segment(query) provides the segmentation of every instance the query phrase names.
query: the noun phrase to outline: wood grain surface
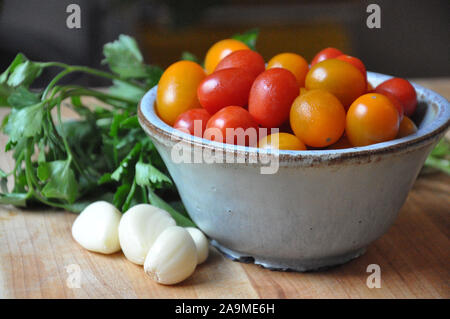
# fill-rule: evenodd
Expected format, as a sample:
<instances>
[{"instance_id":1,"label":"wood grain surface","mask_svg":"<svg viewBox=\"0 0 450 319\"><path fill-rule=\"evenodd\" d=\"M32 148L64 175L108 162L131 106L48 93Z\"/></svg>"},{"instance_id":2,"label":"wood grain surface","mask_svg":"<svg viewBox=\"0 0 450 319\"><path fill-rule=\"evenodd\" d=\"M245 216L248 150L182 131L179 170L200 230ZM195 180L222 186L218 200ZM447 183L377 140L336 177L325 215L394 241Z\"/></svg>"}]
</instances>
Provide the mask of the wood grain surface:
<instances>
[{"instance_id":1,"label":"wood grain surface","mask_svg":"<svg viewBox=\"0 0 450 319\"><path fill-rule=\"evenodd\" d=\"M363 256L346 264L325 271L304 273L270 271L255 265L229 261L212 247L208 261L198 267L193 276L181 284L171 287L159 285L146 276L142 268L127 261L121 252L108 256L89 252L80 247L71 237L71 225L77 215L57 210L20 210L11 206L0 206L0 298L450 298L450 177L440 173L420 177L416 182L395 223L386 234L370 246ZM450 79L418 80L420 84L434 89L449 99L450 89ZM366 267L371 264L379 264L381 271L381 288L370 288L365 284L369 275ZM8 172L12 164L10 154L4 154L5 136L0 136L0 167ZM80 269L80 288L73 287L73 269ZM6 113L7 109L0 109L0 121Z\"/></svg>"}]
</instances>

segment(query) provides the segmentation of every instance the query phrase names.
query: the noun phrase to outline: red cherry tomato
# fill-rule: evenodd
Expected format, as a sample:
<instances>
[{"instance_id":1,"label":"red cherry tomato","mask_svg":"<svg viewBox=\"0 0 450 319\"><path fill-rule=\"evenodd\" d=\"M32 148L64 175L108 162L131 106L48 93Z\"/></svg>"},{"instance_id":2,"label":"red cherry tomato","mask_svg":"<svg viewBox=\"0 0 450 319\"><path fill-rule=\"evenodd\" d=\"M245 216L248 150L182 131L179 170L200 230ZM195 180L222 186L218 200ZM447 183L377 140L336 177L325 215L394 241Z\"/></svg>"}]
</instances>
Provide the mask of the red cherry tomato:
<instances>
[{"instance_id":1,"label":"red cherry tomato","mask_svg":"<svg viewBox=\"0 0 450 319\"><path fill-rule=\"evenodd\" d=\"M335 58L346 62L347 62L351 64L361 71L361 72L366 80L367 82L367 75L366 68L363 62L359 59L355 57L347 55L341 55Z\"/></svg>"},{"instance_id":2,"label":"red cherry tomato","mask_svg":"<svg viewBox=\"0 0 450 319\"><path fill-rule=\"evenodd\" d=\"M300 89L297 81L294 75L288 70L281 68L271 68L260 74L255 80L250 91L249 102L249 112L258 123L265 127L269 128L278 127L288 119L291 106L293 101L299 94Z\"/></svg>"},{"instance_id":3,"label":"red cherry tomato","mask_svg":"<svg viewBox=\"0 0 450 319\"><path fill-rule=\"evenodd\" d=\"M204 136L204 138L214 141L238 145L256 145L258 139L257 128L258 126L256 122L247 110L239 106L227 106L219 111L211 117L207 124Z\"/></svg>"},{"instance_id":4,"label":"red cherry tomato","mask_svg":"<svg viewBox=\"0 0 450 319\"><path fill-rule=\"evenodd\" d=\"M214 72L224 69L233 68L240 68L253 75L255 79L260 74L265 70L265 63L263 57L258 53L252 50L239 50L230 54L220 61L216 68Z\"/></svg>"},{"instance_id":5,"label":"red cherry tomato","mask_svg":"<svg viewBox=\"0 0 450 319\"><path fill-rule=\"evenodd\" d=\"M410 116L415 112L417 105L417 99L416 92L413 86L407 80L399 78L392 78L382 83L375 88L374 92L382 94L386 92L391 93L403 106L405 115Z\"/></svg>"},{"instance_id":6,"label":"red cherry tomato","mask_svg":"<svg viewBox=\"0 0 450 319\"><path fill-rule=\"evenodd\" d=\"M221 109L227 106L234 105L243 107L247 105L250 91L254 78L254 77L243 69L235 68L226 69L220 70L206 77L199 85L197 92L200 103L210 114L214 114Z\"/></svg>"},{"instance_id":7,"label":"red cherry tomato","mask_svg":"<svg viewBox=\"0 0 450 319\"><path fill-rule=\"evenodd\" d=\"M317 63L318 63L325 60L338 57L339 56L344 54L339 50L335 48L329 47L330 48L326 48L317 53L311 62L311 67Z\"/></svg>"},{"instance_id":8,"label":"red cherry tomato","mask_svg":"<svg viewBox=\"0 0 450 319\"><path fill-rule=\"evenodd\" d=\"M175 122L173 127L179 130L190 134L195 136L202 137L204 132L206 128L207 123L211 116L204 108L195 108L197 109L192 109L185 112L179 115Z\"/></svg>"}]
</instances>

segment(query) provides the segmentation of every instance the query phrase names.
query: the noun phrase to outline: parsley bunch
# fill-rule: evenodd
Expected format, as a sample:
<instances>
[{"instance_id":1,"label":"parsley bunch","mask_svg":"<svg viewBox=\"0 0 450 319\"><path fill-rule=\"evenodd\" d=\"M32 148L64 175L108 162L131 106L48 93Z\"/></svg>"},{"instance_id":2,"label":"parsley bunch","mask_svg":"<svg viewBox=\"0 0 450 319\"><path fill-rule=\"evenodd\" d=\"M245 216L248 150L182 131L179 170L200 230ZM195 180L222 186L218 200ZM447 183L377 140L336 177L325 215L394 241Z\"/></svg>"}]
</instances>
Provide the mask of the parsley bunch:
<instances>
[{"instance_id":1,"label":"parsley bunch","mask_svg":"<svg viewBox=\"0 0 450 319\"><path fill-rule=\"evenodd\" d=\"M11 64L0 76L0 106L11 107L11 112L2 120L1 129L9 138L4 152L11 151L15 162L13 170L7 173L0 170L0 204L10 204L23 207L38 203L78 213L92 201L101 199L111 202L123 212L137 203L151 203L170 212L180 226L194 226L187 216L165 166L151 141L140 127L136 116L138 102L147 91L158 83L162 70L158 67L145 64L135 39L121 34L118 40L104 46L103 51L105 58L103 62L108 65L110 73L83 66L75 66L57 62L35 62L28 59L22 54L18 54ZM113 85L105 92L75 85L60 85L60 79L73 72L81 72L94 76L112 80ZM45 68L59 68L60 72L52 79L44 89L36 92L28 88ZM63 121L61 117L61 109L63 105L70 108L77 113L79 118L75 120ZM101 102L92 107L85 106L82 97L92 97ZM7 187L7 176L14 178L14 188L9 192ZM162 197L176 201L170 206Z\"/></svg>"}]
</instances>

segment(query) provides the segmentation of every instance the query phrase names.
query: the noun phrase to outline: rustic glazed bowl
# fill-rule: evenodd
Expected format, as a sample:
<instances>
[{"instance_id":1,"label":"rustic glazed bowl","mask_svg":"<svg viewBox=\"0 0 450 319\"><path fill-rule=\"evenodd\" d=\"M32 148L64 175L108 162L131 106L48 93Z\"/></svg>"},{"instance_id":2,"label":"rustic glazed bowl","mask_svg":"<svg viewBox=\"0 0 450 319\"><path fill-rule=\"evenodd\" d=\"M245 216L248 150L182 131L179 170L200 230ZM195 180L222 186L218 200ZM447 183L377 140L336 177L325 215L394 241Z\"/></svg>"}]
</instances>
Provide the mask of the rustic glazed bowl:
<instances>
[{"instance_id":1,"label":"rustic glazed bowl","mask_svg":"<svg viewBox=\"0 0 450 319\"><path fill-rule=\"evenodd\" d=\"M427 156L449 126L450 112L449 101L434 92L414 84L420 102L414 119L419 127L417 133L400 139L363 147L334 150L281 151L270 158L279 160L279 168L276 174L261 174L261 168L269 165L258 158L268 152L260 149L213 142L177 131L160 120L155 112L156 86L141 99L138 112L140 124L154 143L166 165L179 191L182 200L191 218L212 240L212 244L231 258L254 263L273 269L308 271L344 263L364 253L367 246L385 233L393 223ZM212 155L221 150L235 163L185 163L173 157L174 148L181 147L193 158L211 160ZM368 79L374 86L391 77L369 72ZM236 164L237 158L246 162Z\"/></svg>"}]
</instances>

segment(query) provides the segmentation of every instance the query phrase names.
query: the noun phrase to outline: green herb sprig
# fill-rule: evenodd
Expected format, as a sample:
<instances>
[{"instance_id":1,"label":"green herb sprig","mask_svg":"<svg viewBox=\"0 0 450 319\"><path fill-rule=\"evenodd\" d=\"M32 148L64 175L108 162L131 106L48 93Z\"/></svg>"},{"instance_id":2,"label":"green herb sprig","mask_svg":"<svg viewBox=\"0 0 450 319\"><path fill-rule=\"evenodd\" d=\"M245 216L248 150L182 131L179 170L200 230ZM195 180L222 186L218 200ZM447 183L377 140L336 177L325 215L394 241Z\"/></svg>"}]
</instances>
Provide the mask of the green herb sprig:
<instances>
[{"instance_id":1,"label":"green herb sprig","mask_svg":"<svg viewBox=\"0 0 450 319\"><path fill-rule=\"evenodd\" d=\"M150 203L168 210L181 226L195 226L185 213L181 213L157 195L156 191L169 199L178 199L177 192L164 164L154 146L139 125L136 114L138 102L147 91L157 84L163 71L158 67L145 64L135 39L121 34L118 40L104 46L103 51L105 58L103 62L111 70L107 72L83 66L68 65L60 62L37 62L29 60L22 54L18 54L11 64L0 76L0 105L11 107L11 112L4 118L1 128L9 138L4 152L11 151L15 162L13 170L7 173L0 170L0 204L9 204L24 207L38 203L78 213L92 201L102 199L107 200L123 211L138 203ZM61 85L60 80L75 71L111 80L113 84L106 92L75 85ZM61 70L42 91L36 92L28 88L46 68L56 68ZM64 106L70 108L79 115L79 119L63 121L60 109ZM101 102L93 108L83 104L83 97L91 97ZM14 188L9 192L6 186L9 175L14 179Z\"/></svg>"}]
</instances>

